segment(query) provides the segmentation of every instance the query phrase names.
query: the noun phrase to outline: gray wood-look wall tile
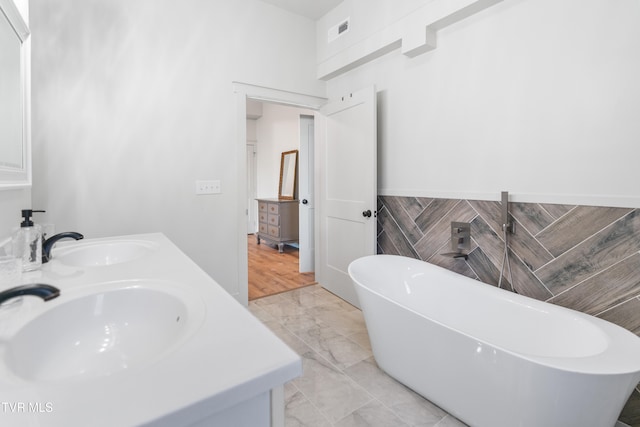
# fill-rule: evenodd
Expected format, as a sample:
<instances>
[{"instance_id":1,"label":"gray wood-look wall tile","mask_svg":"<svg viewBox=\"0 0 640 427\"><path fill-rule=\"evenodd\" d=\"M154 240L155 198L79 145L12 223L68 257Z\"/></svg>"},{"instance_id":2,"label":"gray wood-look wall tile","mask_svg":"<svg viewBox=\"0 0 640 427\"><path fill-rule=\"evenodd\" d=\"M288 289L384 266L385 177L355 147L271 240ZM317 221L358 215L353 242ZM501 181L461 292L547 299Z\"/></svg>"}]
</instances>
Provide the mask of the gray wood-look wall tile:
<instances>
[{"instance_id":1,"label":"gray wood-look wall tile","mask_svg":"<svg viewBox=\"0 0 640 427\"><path fill-rule=\"evenodd\" d=\"M640 266L634 266L640 249L640 214L634 209L545 204L509 203L510 211L519 226L515 235L510 235L510 259L515 287L523 294L596 314L604 311L603 315L619 320L622 316L628 316L639 303L632 297L640 294ZM471 277L470 271L482 282L497 285L504 254L501 225L501 202L490 201L416 198L403 197L393 201L393 196L381 197L379 220L381 233L378 244L381 252L399 254L429 261ZM471 236L473 245L467 261L444 258L439 255L450 250L450 221L471 222ZM385 199L389 206L400 207L411 217L415 215L415 225L425 235L416 243L411 245L390 211L386 211ZM626 326L636 331L636 317L631 317ZM408 223L403 228L412 229Z\"/></svg>"},{"instance_id":2,"label":"gray wood-look wall tile","mask_svg":"<svg viewBox=\"0 0 640 427\"><path fill-rule=\"evenodd\" d=\"M418 253L419 257L418 258L424 261L426 261L432 257L438 252L439 248L446 244L447 240L443 239L443 233L428 233L418 242L414 246L414 250Z\"/></svg>"},{"instance_id":3,"label":"gray wood-look wall tile","mask_svg":"<svg viewBox=\"0 0 640 427\"><path fill-rule=\"evenodd\" d=\"M537 237L542 244L556 257L567 251L622 217L632 211L632 209L600 207L582 206L577 206L570 214L563 217L539 233Z\"/></svg>"},{"instance_id":4,"label":"gray wood-look wall tile","mask_svg":"<svg viewBox=\"0 0 640 427\"><path fill-rule=\"evenodd\" d=\"M458 200L456 204L450 209L436 222L431 226L428 233L418 242L413 246L423 260L427 260L437 253L445 245L450 244L451 238L451 221L467 222L471 222L476 215L476 213L467 202Z\"/></svg>"},{"instance_id":5,"label":"gray wood-look wall tile","mask_svg":"<svg viewBox=\"0 0 640 427\"><path fill-rule=\"evenodd\" d=\"M387 209L383 209L378 212L377 218L378 222L384 230L378 238L378 243L382 249L383 253L400 255L414 258L418 258L418 254L414 249L410 242L406 238L402 231Z\"/></svg>"},{"instance_id":6,"label":"gray wood-look wall tile","mask_svg":"<svg viewBox=\"0 0 640 427\"><path fill-rule=\"evenodd\" d=\"M504 256L504 242L500 236L489 226L481 216L477 216L471 223L471 234L472 238L482 250L484 255L495 265L500 265Z\"/></svg>"},{"instance_id":7,"label":"gray wood-look wall tile","mask_svg":"<svg viewBox=\"0 0 640 427\"><path fill-rule=\"evenodd\" d=\"M509 259L513 280L513 285L516 291L520 294L540 300L545 301L553 295L551 293L546 287L522 261L511 251L509 251ZM504 275L508 278L508 269L504 267Z\"/></svg>"},{"instance_id":8,"label":"gray wood-look wall tile","mask_svg":"<svg viewBox=\"0 0 640 427\"><path fill-rule=\"evenodd\" d=\"M551 261L553 257L544 246L543 246L530 234L528 230L516 223L516 233L514 234L509 233L507 237L509 244L513 251L517 254L530 270L534 271Z\"/></svg>"},{"instance_id":9,"label":"gray wood-look wall tile","mask_svg":"<svg viewBox=\"0 0 640 427\"><path fill-rule=\"evenodd\" d=\"M478 280L485 283L496 286L498 282L500 273L499 269L496 266L487 256L484 252L481 247L478 247L469 254L468 263L473 271L474 271Z\"/></svg>"},{"instance_id":10,"label":"gray wood-look wall tile","mask_svg":"<svg viewBox=\"0 0 640 427\"><path fill-rule=\"evenodd\" d=\"M636 209L622 218L584 241L577 246L564 253L553 261L539 269L536 274L555 295L590 277L620 261L640 249L640 215Z\"/></svg>"},{"instance_id":11,"label":"gray wood-look wall tile","mask_svg":"<svg viewBox=\"0 0 640 427\"><path fill-rule=\"evenodd\" d=\"M595 315L640 295L640 254L636 253L622 261L604 270L572 288L549 300L550 302L590 314Z\"/></svg>"},{"instance_id":12,"label":"gray wood-look wall tile","mask_svg":"<svg viewBox=\"0 0 640 427\"><path fill-rule=\"evenodd\" d=\"M555 219L559 218L566 214L576 206L574 205L552 204L545 204L543 203L539 205L544 209Z\"/></svg>"},{"instance_id":13,"label":"gray wood-look wall tile","mask_svg":"<svg viewBox=\"0 0 640 427\"><path fill-rule=\"evenodd\" d=\"M382 233L378 234L377 239L377 254L394 254L399 255L399 251L395 247L390 237L392 235L383 231Z\"/></svg>"},{"instance_id":14,"label":"gray wood-look wall tile","mask_svg":"<svg viewBox=\"0 0 640 427\"><path fill-rule=\"evenodd\" d=\"M640 336L640 298L633 298L598 315L603 319L612 322Z\"/></svg>"},{"instance_id":15,"label":"gray wood-look wall tile","mask_svg":"<svg viewBox=\"0 0 640 427\"><path fill-rule=\"evenodd\" d=\"M416 199L411 197L380 197L384 206L389 212L389 213L410 243L414 244L423 237L423 234L417 226L412 217L408 213L406 209L413 210L416 203ZM418 211L422 212L422 208L420 205Z\"/></svg>"},{"instance_id":16,"label":"gray wood-look wall tile","mask_svg":"<svg viewBox=\"0 0 640 427\"><path fill-rule=\"evenodd\" d=\"M423 210L429 206L435 199L431 198L423 197L416 197L415 199L422 208ZM417 212L415 216L416 216L421 212Z\"/></svg>"},{"instance_id":17,"label":"gray wood-look wall tile","mask_svg":"<svg viewBox=\"0 0 640 427\"><path fill-rule=\"evenodd\" d=\"M623 410L619 419L621 421L632 427L636 427L640 426L640 393L636 389L632 394L629 400L623 409Z\"/></svg>"},{"instance_id":18,"label":"gray wood-look wall tile","mask_svg":"<svg viewBox=\"0 0 640 427\"><path fill-rule=\"evenodd\" d=\"M431 198L409 197L402 197L403 203L404 208L412 219L414 219L434 200Z\"/></svg>"},{"instance_id":19,"label":"gray wood-look wall tile","mask_svg":"<svg viewBox=\"0 0 640 427\"><path fill-rule=\"evenodd\" d=\"M486 223L494 232L500 236L502 236L502 219L501 202L469 200L468 202L479 215L483 218Z\"/></svg>"},{"instance_id":20,"label":"gray wood-look wall tile","mask_svg":"<svg viewBox=\"0 0 640 427\"><path fill-rule=\"evenodd\" d=\"M510 210L512 216L533 235L535 235L554 221L554 217L546 210L538 204L532 203L511 203Z\"/></svg>"},{"instance_id":21,"label":"gray wood-look wall tile","mask_svg":"<svg viewBox=\"0 0 640 427\"><path fill-rule=\"evenodd\" d=\"M426 233L430 232L431 228L436 224L456 206L461 200L447 199L435 199L424 211L415 218L416 224L421 231L426 234Z\"/></svg>"},{"instance_id":22,"label":"gray wood-look wall tile","mask_svg":"<svg viewBox=\"0 0 640 427\"><path fill-rule=\"evenodd\" d=\"M420 255L420 259L427 260L439 252L441 247L451 243L451 221L460 221L467 222L465 214L465 208L471 211L472 215L476 213L464 203L459 200L456 200L454 206L447 202L445 210L442 205L437 208L441 216L437 217L434 215L430 222L429 231L414 247L416 251Z\"/></svg>"}]
</instances>

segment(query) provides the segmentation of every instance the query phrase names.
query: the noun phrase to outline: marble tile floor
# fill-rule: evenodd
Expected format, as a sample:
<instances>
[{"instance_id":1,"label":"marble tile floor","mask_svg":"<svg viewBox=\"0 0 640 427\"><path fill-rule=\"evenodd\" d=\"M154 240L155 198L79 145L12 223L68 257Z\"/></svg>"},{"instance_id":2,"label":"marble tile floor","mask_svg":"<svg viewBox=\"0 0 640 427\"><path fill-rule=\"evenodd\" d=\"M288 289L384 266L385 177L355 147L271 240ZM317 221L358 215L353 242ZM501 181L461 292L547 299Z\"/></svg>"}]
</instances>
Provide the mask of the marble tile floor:
<instances>
[{"instance_id":1,"label":"marble tile floor","mask_svg":"<svg viewBox=\"0 0 640 427\"><path fill-rule=\"evenodd\" d=\"M328 427L377 426L384 427L407 426L436 427L465 427L466 425L387 375L377 367L373 357L362 312L319 286L315 285L255 300L249 303L249 310L287 344L300 355L303 361L303 375L285 385L285 427Z\"/></svg>"}]
</instances>

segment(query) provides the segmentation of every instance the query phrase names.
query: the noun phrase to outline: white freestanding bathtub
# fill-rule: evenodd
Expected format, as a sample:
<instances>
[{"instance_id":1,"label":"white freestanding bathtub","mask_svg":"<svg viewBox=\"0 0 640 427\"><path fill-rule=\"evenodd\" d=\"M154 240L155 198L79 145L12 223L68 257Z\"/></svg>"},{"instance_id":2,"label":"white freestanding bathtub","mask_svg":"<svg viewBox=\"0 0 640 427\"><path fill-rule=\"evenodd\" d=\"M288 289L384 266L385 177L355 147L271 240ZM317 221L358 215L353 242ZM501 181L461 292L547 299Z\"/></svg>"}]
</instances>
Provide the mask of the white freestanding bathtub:
<instances>
[{"instance_id":1,"label":"white freestanding bathtub","mask_svg":"<svg viewBox=\"0 0 640 427\"><path fill-rule=\"evenodd\" d=\"M493 287L423 261L392 255L375 255L357 259L349 265L349 273L355 285L366 323L376 361L384 371L472 427L612 427L631 393L640 380L640 338L619 326L588 315Z\"/></svg>"}]
</instances>

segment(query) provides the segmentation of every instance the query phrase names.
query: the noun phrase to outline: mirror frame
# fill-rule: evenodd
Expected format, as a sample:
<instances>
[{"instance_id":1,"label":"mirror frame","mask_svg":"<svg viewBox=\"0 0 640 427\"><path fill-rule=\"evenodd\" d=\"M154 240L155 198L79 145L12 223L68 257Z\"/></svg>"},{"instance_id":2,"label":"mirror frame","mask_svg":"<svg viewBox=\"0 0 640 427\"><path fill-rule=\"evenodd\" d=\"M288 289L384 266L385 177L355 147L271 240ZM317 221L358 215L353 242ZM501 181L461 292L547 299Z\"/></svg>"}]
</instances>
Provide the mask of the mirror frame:
<instances>
[{"instance_id":1,"label":"mirror frame","mask_svg":"<svg viewBox=\"0 0 640 427\"><path fill-rule=\"evenodd\" d=\"M29 53L30 49L28 40L30 33L29 29L18 9L12 0L0 0L0 20L6 19L15 32L17 38L21 44L20 70L22 103L20 107L22 114L22 153L23 159L21 168L0 167L0 190L30 187L32 183L31 168L31 139L30 130L29 101Z\"/></svg>"},{"instance_id":2,"label":"mirror frame","mask_svg":"<svg viewBox=\"0 0 640 427\"><path fill-rule=\"evenodd\" d=\"M278 199L283 200L295 200L297 192L297 180L298 158L298 150L289 150L291 151L282 152L281 156L280 173L278 192ZM284 177L285 169L284 171L285 164L285 160L288 156L290 159L292 155L294 163L294 167L292 172L293 176ZM290 194L286 192L283 187L288 181L289 183L292 178L293 184L292 190Z\"/></svg>"}]
</instances>

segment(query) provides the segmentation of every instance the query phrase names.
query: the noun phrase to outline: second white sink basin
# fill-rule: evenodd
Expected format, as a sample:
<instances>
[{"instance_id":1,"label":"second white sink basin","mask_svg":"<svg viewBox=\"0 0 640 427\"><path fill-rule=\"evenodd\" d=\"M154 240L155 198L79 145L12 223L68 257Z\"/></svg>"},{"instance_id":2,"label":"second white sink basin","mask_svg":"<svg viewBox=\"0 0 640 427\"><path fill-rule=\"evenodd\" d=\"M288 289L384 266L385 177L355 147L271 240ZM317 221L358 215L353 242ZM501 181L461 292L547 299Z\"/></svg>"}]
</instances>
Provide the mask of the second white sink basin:
<instances>
[{"instance_id":1,"label":"second white sink basin","mask_svg":"<svg viewBox=\"0 0 640 427\"><path fill-rule=\"evenodd\" d=\"M65 302L65 293L49 304L56 304L22 327L6 345L5 362L10 371L23 379L35 381L54 381L91 378L112 374L160 359L195 332L204 319L205 311L203 302L175 284L156 281L124 281L103 285L96 290Z\"/></svg>"},{"instance_id":2,"label":"second white sink basin","mask_svg":"<svg viewBox=\"0 0 640 427\"><path fill-rule=\"evenodd\" d=\"M117 241L103 241L87 243L79 242L74 242L66 246L61 246L54 249L52 259L57 260L66 265L83 267L98 266L105 266L132 261L140 258L151 253L158 248L153 242L138 240L119 240Z\"/></svg>"}]
</instances>

